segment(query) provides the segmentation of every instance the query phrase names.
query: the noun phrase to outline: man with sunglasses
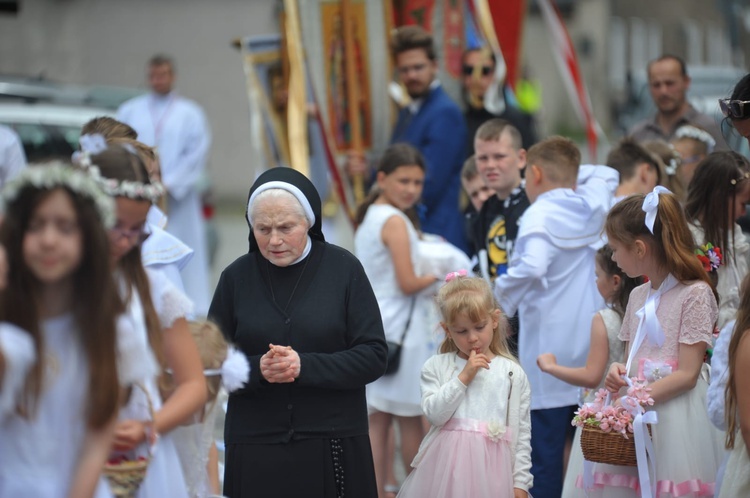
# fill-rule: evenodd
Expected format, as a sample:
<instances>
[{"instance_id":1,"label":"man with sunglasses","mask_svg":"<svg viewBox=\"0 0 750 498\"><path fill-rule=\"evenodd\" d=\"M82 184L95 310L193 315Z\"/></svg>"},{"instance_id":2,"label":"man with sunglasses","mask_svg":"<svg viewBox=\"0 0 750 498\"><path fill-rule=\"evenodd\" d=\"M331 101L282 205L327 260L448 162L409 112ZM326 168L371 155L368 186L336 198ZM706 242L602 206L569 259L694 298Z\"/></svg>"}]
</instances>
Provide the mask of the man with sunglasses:
<instances>
[{"instance_id":1,"label":"man with sunglasses","mask_svg":"<svg viewBox=\"0 0 750 498\"><path fill-rule=\"evenodd\" d=\"M679 57L672 55L664 55L648 63L647 67L649 91L657 110L655 115L638 123L628 132L637 142L644 142L656 140L671 141L679 127L686 125L692 125L709 133L714 137L717 145L716 150L726 150L727 147L718 125L713 118L696 110L688 101L686 96L689 89L691 80L687 73L685 62Z\"/></svg>"},{"instance_id":2,"label":"man with sunglasses","mask_svg":"<svg viewBox=\"0 0 750 498\"><path fill-rule=\"evenodd\" d=\"M415 147L423 154L426 164L426 174L420 214L421 230L439 235L468 253L468 242L464 228L463 214L459 210L460 174L465 158L465 147L467 132L461 110L442 88L437 76L438 66L432 36L419 26L403 26L396 30L391 41L391 49L398 78L410 97L410 103L401 110L390 143L406 142Z\"/></svg>"},{"instance_id":3,"label":"man with sunglasses","mask_svg":"<svg viewBox=\"0 0 750 498\"><path fill-rule=\"evenodd\" d=\"M480 126L491 119L498 118L505 120L520 132L524 149L530 148L537 140L533 116L523 112L507 104L500 90L504 104L504 110L498 114L494 114L486 108L484 100L487 92L492 84L503 85L503 81L497 81L494 77L496 66L496 57L490 50L482 48L472 48L465 51L462 58L462 83L466 109L464 115L469 133L466 150L467 157L474 154L474 138Z\"/></svg>"}]
</instances>

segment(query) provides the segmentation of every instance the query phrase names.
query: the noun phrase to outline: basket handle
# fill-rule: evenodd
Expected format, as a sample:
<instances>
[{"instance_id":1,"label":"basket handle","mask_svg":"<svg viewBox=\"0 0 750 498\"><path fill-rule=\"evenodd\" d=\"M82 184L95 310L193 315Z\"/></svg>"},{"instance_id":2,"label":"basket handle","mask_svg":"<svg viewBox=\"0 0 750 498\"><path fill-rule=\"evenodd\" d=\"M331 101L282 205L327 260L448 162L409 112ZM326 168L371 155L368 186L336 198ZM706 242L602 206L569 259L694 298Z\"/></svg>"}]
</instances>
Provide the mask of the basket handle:
<instances>
[{"instance_id":1,"label":"basket handle","mask_svg":"<svg viewBox=\"0 0 750 498\"><path fill-rule=\"evenodd\" d=\"M158 435L155 430L154 426L155 418L155 411L152 398L145 385L140 382L135 382L132 386L139 388L144 393L151 419L150 423L144 424L146 428L146 442L149 458L153 457L156 444L158 440Z\"/></svg>"}]
</instances>

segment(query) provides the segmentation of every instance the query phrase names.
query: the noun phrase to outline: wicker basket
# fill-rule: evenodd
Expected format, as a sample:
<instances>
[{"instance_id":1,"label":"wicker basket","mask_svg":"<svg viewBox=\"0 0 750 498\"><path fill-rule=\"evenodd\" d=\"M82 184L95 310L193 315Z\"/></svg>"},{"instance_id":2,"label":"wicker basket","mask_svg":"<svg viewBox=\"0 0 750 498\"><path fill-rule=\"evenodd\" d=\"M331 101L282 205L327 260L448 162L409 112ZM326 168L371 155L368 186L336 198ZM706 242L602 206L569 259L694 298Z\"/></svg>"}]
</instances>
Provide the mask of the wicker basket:
<instances>
[{"instance_id":1,"label":"wicker basket","mask_svg":"<svg viewBox=\"0 0 750 498\"><path fill-rule=\"evenodd\" d=\"M148 456L144 459L123 461L119 463L106 463L103 469L103 473L109 484L112 494L117 498L134 498L141 484L145 478L152 454L152 449L151 444L147 444L148 450ZM152 420L154 420L154 410L152 401L148 392L143 385L139 384L133 384L142 390L145 394Z\"/></svg>"},{"instance_id":2,"label":"wicker basket","mask_svg":"<svg viewBox=\"0 0 750 498\"><path fill-rule=\"evenodd\" d=\"M592 462L623 466L637 466L634 435L631 433L627 439L619 432L604 432L599 427L585 426L582 428L581 441L581 447L585 459ZM649 435L652 429L648 425Z\"/></svg>"}]
</instances>

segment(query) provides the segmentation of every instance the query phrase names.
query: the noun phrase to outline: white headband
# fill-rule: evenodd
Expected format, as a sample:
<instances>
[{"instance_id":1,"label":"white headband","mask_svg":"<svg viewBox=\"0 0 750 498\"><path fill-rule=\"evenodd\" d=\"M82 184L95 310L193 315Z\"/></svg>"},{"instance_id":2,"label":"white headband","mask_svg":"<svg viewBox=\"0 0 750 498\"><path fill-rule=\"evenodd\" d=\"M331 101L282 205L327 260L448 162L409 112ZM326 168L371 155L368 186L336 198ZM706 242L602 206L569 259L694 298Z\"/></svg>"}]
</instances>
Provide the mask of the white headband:
<instances>
[{"instance_id":1,"label":"white headband","mask_svg":"<svg viewBox=\"0 0 750 498\"><path fill-rule=\"evenodd\" d=\"M650 193L645 196L642 206L642 210L646 213L645 220L645 224L653 236L654 232L654 226L658 210L659 198L659 194L671 194L671 191L664 187L657 185Z\"/></svg>"},{"instance_id":2,"label":"white headband","mask_svg":"<svg viewBox=\"0 0 750 498\"><path fill-rule=\"evenodd\" d=\"M707 148L707 152L709 153L713 152L716 143L714 138L707 132L694 126L688 125L684 125L677 129L675 134L675 138L690 138L701 142L705 144Z\"/></svg>"},{"instance_id":3,"label":"white headband","mask_svg":"<svg viewBox=\"0 0 750 498\"><path fill-rule=\"evenodd\" d=\"M292 194L299 202L303 208L304 212L310 223L311 228L315 224L316 218L309 202L300 189L293 185L282 181L272 181L259 186L251 195L247 205L248 219L250 218L251 212L250 213L251 207L254 201L261 192L271 189L282 189Z\"/></svg>"}]
</instances>

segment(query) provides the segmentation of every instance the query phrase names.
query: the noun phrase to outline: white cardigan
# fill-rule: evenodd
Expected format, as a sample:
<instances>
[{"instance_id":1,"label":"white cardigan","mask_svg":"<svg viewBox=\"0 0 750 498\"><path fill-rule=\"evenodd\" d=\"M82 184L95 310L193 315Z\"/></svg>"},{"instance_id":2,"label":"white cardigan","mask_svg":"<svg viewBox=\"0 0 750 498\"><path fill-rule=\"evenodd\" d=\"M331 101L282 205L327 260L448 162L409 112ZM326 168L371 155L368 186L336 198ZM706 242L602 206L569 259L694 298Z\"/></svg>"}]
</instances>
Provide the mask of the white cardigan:
<instances>
[{"instance_id":1,"label":"white cardigan","mask_svg":"<svg viewBox=\"0 0 750 498\"><path fill-rule=\"evenodd\" d=\"M481 412L503 407L507 414L507 426L512 432L511 448L513 457L514 488L527 490L533 485L533 478L530 472L531 462L530 386L526 375L520 365L513 361L498 356L492 360L493 378L501 378L509 381L497 386L499 396L480 393L473 394L470 408ZM466 386L457 378L464 366L458 364L456 353L446 353L434 356L427 361L423 367L421 376L422 410L432 426L421 445L419 451L412 463L412 467L417 467L442 426L456 414L470 407L463 402L467 401L467 393L481 376L490 375L488 371L481 369L470 386Z\"/></svg>"}]
</instances>

